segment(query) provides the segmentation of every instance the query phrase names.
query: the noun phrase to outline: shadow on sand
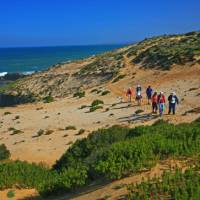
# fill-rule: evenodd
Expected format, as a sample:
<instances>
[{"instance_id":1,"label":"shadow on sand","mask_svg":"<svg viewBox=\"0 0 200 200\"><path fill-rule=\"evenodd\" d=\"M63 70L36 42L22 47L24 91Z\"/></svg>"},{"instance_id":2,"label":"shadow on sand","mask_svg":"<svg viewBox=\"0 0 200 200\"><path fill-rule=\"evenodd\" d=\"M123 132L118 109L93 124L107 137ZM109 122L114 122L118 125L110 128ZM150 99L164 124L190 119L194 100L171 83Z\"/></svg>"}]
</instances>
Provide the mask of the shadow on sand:
<instances>
[{"instance_id":1,"label":"shadow on sand","mask_svg":"<svg viewBox=\"0 0 200 200\"><path fill-rule=\"evenodd\" d=\"M119 118L117 119L121 122L136 122L145 121L149 121L155 119L159 117L158 115L153 115L150 113L146 114L134 114L132 115Z\"/></svg>"}]
</instances>

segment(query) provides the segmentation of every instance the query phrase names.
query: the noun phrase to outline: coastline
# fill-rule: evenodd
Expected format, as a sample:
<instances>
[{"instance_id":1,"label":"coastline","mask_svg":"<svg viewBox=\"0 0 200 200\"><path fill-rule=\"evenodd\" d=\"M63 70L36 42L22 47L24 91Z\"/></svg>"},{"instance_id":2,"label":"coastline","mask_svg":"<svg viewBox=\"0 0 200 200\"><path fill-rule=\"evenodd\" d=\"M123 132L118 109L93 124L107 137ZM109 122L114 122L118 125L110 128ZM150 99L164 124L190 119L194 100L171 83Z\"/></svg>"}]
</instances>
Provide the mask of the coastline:
<instances>
[{"instance_id":1,"label":"coastline","mask_svg":"<svg viewBox=\"0 0 200 200\"><path fill-rule=\"evenodd\" d=\"M92 56L97 55L117 49L125 46L121 44L117 45L113 44L114 45L99 45L77 46L71 46L49 47L34 47L12 48L0 48L0 77L8 73L21 73L30 74L31 72L42 71L47 69L59 63L62 64L69 63L78 60L87 58Z\"/></svg>"}]
</instances>

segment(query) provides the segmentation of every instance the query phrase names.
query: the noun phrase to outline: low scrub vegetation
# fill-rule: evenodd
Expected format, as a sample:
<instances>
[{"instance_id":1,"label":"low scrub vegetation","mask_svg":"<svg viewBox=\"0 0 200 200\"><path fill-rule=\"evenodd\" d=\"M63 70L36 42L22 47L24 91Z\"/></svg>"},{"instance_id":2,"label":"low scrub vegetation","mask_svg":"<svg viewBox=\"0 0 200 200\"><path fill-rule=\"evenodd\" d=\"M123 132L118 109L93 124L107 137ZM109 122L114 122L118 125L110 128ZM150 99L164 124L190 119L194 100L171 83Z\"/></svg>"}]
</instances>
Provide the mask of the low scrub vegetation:
<instances>
[{"instance_id":1,"label":"low scrub vegetation","mask_svg":"<svg viewBox=\"0 0 200 200\"><path fill-rule=\"evenodd\" d=\"M7 198L14 198L15 196L15 192L13 190L9 190L7 193Z\"/></svg>"},{"instance_id":2,"label":"low scrub vegetation","mask_svg":"<svg viewBox=\"0 0 200 200\"><path fill-rule=\"evenodd\" d=\"M45 135L50 135L55 131L52 130L46 130Z\"/></svg>"},{"instance_id":3,"label":"low scrub vegetation","mask_svg":"<svg viewBox=\"0 0 200 200\"><path fill-rule=\"evenodd\" d=\"M76 97L80 98L85 97L85 91L78 91L80 92L76 92L73 96L74 97Z\"/></svg>"},{"instance_id":4,"label":"low scrub vegetation","mask_svg":"<svg viewBox=\"0 0 200 200\"><path fill-rule=\"evenodd\" d=\"M16 81L6 84L5 85L0 87L0 93L3 93L16 88L17 86L17 81Z\"/></svg>"},{"instance_id":5,"label":"low scrub vegetation","mask_svg":"<svg viewBox=\"0 0 200 200\"><path fill-rule=\"evenodd\" d=\"M146 68L158 68L164 70L169 70L172 65L175 64L183 65L189 62L193 62L195 61L195 57L196 55L200 55L200 45L199 47L200 37L199 32L193 32L192 34L188 35L178 35L176 36L172 35L160 37L156 37L145 40L144 41L139 43L129 51L128 56L134 55L137 56L133 59L133 63L136 64L140 63Z\"/></svg>"},{"instance_id":6,"label":"low scrub vegetation","mask_svg":"<svg viewBox=\"0 0 200 200\"><path fill-rule=\"evenodd\" d=\"M176 158L183 157L191 157L200 153L200 120L197 120L190 124L185 124L175 125L160 121L151 126L142 126L132 129L124 127L116 126L106 129L100 129L92 133L86 138L76 141L62 156L51 169L45 167L40 165L30 164L18 161L4 164L0 164L0 189L10 188L15 185L18 185L23 188L36 188L42 196L61 194L63 192L67 192L81 186L89 184L97 179L108 180L118 179L144 169L148 169L155 165L158 160L163 160L172 157ZM148 187L144 190L148 192ZM195 186L194 187L194 191L196 191Z\"/></svg>"},{"instance_id":7,"label":"low scrub vegetation","mask_svg":"<svg viewBox=\"0 0 200 200\"><path fill-rule=\"evenodd\" d=\"M112 82L114 83L117 82L125 77L127 75L121 75L117 76Z\"/></svg>"},{"instance_id":8,"label":"low scrub vegetation","mask_svg":"<svg viewBox=\"0 0 200 200\"><path fill-rule=\"evenodd\" d=\"M14 129L10 135L15 135L23 133L23 131L16 129Z\"/></svg>"},{"instance_id":9,"label":"low scrub vegetation","mask_svg":"<svg viewBox=\"0 0 200 200\"><path fill-rule=\"evenodd\" d=\"M3 113L5 114L3 115L8 115L13 114L11 112L7 111Z\"/></svg>"},{"instance_id":10,"label":"low scrub vegetation","mask_svg":"<svg viewBox=\"0 0 200 200\"><path fill-rule=\"evenodd\" d=\"M93 107L97 106L101 104L105 104L104 103L102 100L96 99L98 100L94 100L91 104L91 107Z\"/></svg>"},{"instance_id":11,"label":"low scrub vegetation","mask_svg":"<svg viewBox=\"0 0 200 200\"><path fill-rule=\"evenodd\" d=\"M81 135L85 133L85 129L80 129L77 134L77 135Z\"/></svg>"},{"instance_id":12,"label":"low scrub vegetation","mask_svg":"<svg viewBox=\"0 0 200 200\"><path fill-rule=\"evenodd\" d=\"M37 133L36 135L32 136L34 138L42 136L45 132L44 130L40 129Z\"/></svg>"},{"instance_id":13,"label":"low scrub vegetation","mask_svg":"<svg viewBox=\"0 0 200 200\"><path fill-rule=\"evenodd\" d=\"M200 185L199 167L200 165L195 169L190 168L184 172L183 172L179 169L177 169L174 173L173 171L164 173L161 178L154 178L151 180L144 182L144 180L141 184L134 186L129 186L129 192L128 199L131 200L141 200L162 199L166 199L183 200L192 199L196 200L199 199L200 195L199 185Z\"/></svg>"},{"instance_id":14,"label":"low scrub vegetation","mask_svg":"<svg viewBox=\"0 0 200 200\"><path fill-rule=\"evenodd\" d=\"M110 93L110 91L108 90L106 90L102 92L101 95L104 96Z\"/></svg>"},{"instance_id":15,"label":"low scrub vegetation","mask_svg":"<svg viewBox=\"0 0 200 200\"><path fill-rule=\"evenodd\" d=\"M10 156L10 152L4 144L1 144L0 147L0 161L3 160L8 159Z\"/></svg>"},{"instance_id":16,"label":"low scrub vegetation","mask_svg":"<svg viewBox=\"0 0 200 200\"><path fill-rule=\"evenodd\" d=\"M103 109L103 106L93 106L95 107L91 107L89 111L89 112L93 112L99 109Z\"/></svg>"},{"instance_id":17,"label":"low scrub vegetation","mask_svg":"<svg viewBox=\"0 0 200 200\"><path fill-rule=\"evenodd\" d=\"M105 103L101 100L97 99L98 100L94 100L91 104L91 108L90 106L89 112L93 112L99 109L103 109L103 106L101 106Z\"/></svg>"},{"instance_id":18,"label":"low scrub vegetation","mask_svg":"<svg viewBox=\"0 0 200 200\"><path fill-rule=\"evenodd\" d=\"M70 126L65 127L65 130L76 130L76 127L72 125L68 125Z\"/></svg>"},{"instance_id":19,"label":"low scrub vegetation","mask_svg":"<svg viewBox=\"0 0 200 200\"><path fill-rule=\"evenodd\" d=\"M44 103L50 103L54 101L54 98L53 97L49 95L49 96L44 97L43 100Z\"/></svg>"}]
</instances>

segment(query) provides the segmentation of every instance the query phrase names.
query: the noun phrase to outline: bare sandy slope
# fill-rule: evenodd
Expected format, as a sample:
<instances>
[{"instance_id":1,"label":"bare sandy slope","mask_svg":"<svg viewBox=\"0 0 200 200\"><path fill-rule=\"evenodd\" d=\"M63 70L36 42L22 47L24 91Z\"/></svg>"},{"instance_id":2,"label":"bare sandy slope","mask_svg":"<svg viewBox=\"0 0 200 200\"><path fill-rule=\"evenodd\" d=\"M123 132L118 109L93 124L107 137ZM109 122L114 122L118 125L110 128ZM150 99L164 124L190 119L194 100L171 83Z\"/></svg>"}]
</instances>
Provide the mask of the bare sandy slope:
<instances>
[{"instance_id":1,"label":"bare sandy slope","mask_svg":"<svg viewBox=\"0 0 200 200\"><path fill-rule=\"evenodd\" d=\"M132 66L126 59L126 67L122 69L121 74L127 74L125 78L116 83L107 83L101 87L108 89L112 92L104 97L90 92L91 90L86 91L86 97L79 99L70 97L58 100L52 103L48 104L41 103L22 105L15 107L9 107L0 109L0 143L4 143L11 152L12 159L16 159L25 160L31 162L43 162L49 165L53 165L58 158L77 140L87 136L90 132L99 128L111 126L115 124L119 124L132 127L143 124L152 124L159 117L151 114L151 106L147 105L146 99L143 100L142 106L137 106L134 100L131 105L125 101L127 101L125 94L126 89L130 86L134 87L138 84L141 84L143 88L143 96L145 97L144 89L150 84L157 91L164 91L167 97L172 91L176 91L180 101L177 112L175 116L164 115L164 119L174 123L189 122L200 116L199 111L186 114L184 113L200 106L200 66L184 67L175 67L170 71L142 70L135 66ZM102 99L105 103L103 109L90 113L88 112L89 108L79 109L83 105L90 105L94 99ZM16 196L17 200L28 195L26 194L34 194L35 190L24 190L19 192L20 197ZM13 131L9 130L12 127L23 132L12 136ZM75 126L77 130L63 130L70 125ZM45 131L43 135L37 137L37 133L40 129ZM135 111L139 109L145 110L143 113L136 115ZM80 129L85 129L84 133L80 135L77 134ZM46 136L47 130L51 130L51 134ZM96 198L100 195L97 191ZM6 112L10 112L10 114L5 115ZM102 195L107 193L101 191ZM109 108L108 112L105 108ZM77 199L85 199L81 197Z\"/></svg>"}]
</instances>

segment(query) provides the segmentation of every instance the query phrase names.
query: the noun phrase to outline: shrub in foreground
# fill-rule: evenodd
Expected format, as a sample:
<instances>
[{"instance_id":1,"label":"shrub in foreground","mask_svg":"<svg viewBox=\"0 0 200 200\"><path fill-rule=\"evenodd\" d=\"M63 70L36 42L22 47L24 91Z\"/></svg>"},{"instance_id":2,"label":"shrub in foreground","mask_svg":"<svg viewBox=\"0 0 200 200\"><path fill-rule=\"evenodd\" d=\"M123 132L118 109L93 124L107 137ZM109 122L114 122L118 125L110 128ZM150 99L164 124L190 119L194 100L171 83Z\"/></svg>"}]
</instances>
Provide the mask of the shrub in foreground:
<instances>
[{"instance_id":1,"label":"shrub in foreground","mask_svg":"<svg viewBox=\"0 0 200 200\"><path fill-rule=\"evenodd\" d=\"M200 153L200 124L198 120L196 122L189 124L174 125L161 122L157 123L152 126L142 126L132 129L124 127L116 126L106 129L100 129L92 133L86 138L76 141L62 156L51 169L45 167L40 165L26 163L17 161L12 163L0 164L0 189L10 188L13 186L18 185L23 188L36 188L43 196L53 195L72 190L81 186L86 185L97 179L107 179L111 180L120 178L145 168L149 168L155 165L158 160L162 160L171 157L175 157L179 158L181 156L191 157Z\"/></svg>"},{"instance_id":2,"label":"shrub in foreground","mask_svg":"<svg viewBox=\"0 0 200 200\"><path fill-rule=\"evenodd\" d=\"M185 173L181 172L182 171L178 169L174 172L165 172L160 180L160 178L155 178L151 180L147 181L143 181L141 184L137 185L132 185L127 188L129 188L129 192L128 199L131 200L141 200L162 199L171 199L178 200L183 199L181 200L192 199L197 200L200 196L200 179L199 172L193 169L189 169L184 172Z\"/></svg>"},{"instance_id":3,"label":"shrub in foreground","mask_svg":"<svg viewBox=\"0 0 200 200\"><path fill-rule=\"evenodd\" d=\"M0 161L3 160L8 159L10 156L10 152L5 145L6 144L1 144L0 147Z\"/></svg>"}]
</instances>

